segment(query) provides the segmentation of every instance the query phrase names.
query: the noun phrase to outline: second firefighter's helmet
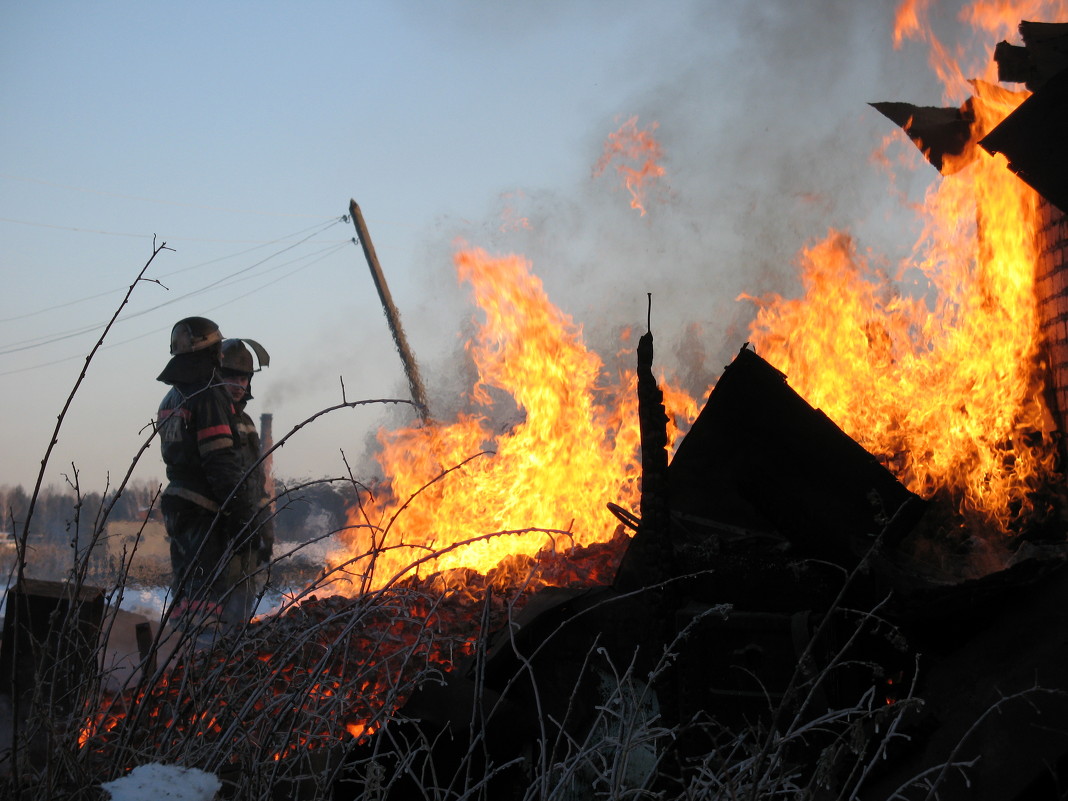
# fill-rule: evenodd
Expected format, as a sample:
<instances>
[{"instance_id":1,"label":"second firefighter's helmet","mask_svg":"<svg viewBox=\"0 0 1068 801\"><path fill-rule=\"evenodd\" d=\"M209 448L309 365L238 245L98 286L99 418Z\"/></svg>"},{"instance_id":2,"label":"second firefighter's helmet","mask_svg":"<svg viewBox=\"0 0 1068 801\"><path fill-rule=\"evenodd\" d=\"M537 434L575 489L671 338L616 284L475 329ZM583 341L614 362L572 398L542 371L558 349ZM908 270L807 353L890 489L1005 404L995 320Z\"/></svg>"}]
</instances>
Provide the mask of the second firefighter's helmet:
<instances>
[{"instance_id":1,"label":"second firefighter's helmet","mask_svg":"<svg viewBox=\"0 0 1068 801\"><path fill-rule=\"evenodd\" d=\"M269 355L263 346L254 340L237 338L232 338L222 341L222 356L221 367L223 371L238 375L243 375L251 378L253 373L269 365ZM259 364L258 368L254 365L253 352L255 352Z\"/></svg>"}]
</instances>

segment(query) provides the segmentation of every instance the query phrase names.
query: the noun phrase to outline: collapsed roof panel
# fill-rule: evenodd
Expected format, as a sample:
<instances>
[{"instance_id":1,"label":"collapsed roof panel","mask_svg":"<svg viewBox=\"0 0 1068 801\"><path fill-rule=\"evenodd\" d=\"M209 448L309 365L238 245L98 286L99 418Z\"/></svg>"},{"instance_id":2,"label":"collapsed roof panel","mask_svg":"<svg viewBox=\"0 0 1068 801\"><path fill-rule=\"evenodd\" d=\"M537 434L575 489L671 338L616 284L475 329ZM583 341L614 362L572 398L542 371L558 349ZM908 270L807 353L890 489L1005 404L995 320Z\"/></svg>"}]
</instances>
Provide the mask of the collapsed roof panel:
<instances>
[{"instance_id":1,"label":"collapsed roof panel","mask_svg":"<svg viewBox=\"0 0 1068 801\"><path fill-rule=\"evenodd\" d=\"M756 530L774 530L788 539L801 552L820 556L840 564L855 564L898 511L909 502L919 515L924 503L900 483L893 474L819 410L812 407L786 383L786 376L745 346L715 385L705 406L678 449L669 467L670 501L672 517L696 526L701 519Z\"/></svg>"},{"instance_id":2,"label":"collapsed roof panel","mask_svg":"<svg viewBox=\"0 0 1068 801\"><path fill-rule=\"evenodd\" d=\"M1068 68L1047 81L978 143L991 154L1003 153L1009 161L1009 169L1044 197L1063 211L1068 212Z\"/></svg>"}]
</instances>

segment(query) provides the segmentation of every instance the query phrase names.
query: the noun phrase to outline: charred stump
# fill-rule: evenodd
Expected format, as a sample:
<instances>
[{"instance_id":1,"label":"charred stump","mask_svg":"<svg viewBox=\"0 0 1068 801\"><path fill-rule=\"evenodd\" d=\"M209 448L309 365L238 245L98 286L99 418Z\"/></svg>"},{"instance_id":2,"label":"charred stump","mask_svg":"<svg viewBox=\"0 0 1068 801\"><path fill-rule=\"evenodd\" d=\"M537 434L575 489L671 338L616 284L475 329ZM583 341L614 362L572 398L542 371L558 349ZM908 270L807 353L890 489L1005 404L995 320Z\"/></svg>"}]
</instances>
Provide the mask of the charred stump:
<instances>
[{"instance_id":1,"label":"charred stump","mask_svg":"<svg viewBox=\"0 0 1068 801\"><path fill-rule=\"evenodd\" d=\"M615 587L624 592L659 583L675 575L673 548L671 542L666 424L668 420L663 401L663 393L652 374L653 352L653 336L648 331L640 338L637 353L638 405L641 446L642 479L641 484L640 519L636 532L616 576Z\"/></svg>"}]
</instances>

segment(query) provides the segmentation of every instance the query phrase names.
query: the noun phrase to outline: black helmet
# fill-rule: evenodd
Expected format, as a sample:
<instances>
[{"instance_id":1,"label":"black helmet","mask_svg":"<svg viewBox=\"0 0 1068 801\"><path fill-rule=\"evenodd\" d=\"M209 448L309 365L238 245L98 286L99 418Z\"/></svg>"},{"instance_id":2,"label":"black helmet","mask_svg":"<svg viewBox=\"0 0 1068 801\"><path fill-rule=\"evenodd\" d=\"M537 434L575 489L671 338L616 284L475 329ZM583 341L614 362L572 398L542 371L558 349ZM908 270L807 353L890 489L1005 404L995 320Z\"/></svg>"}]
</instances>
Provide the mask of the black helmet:
<instances>
[{"instance_id":1,"label":"black helmet","mask_svg":"<svg viewBox=\"0 0 1068 801\"><path fill-rule=\"evenodd\" d=\"M170 343L170 352L172 356L204 350L222 342L222 336L217 324L209 319L201 317L189 317L181 320L174 325L172 329Z\"/></svg>"},{"instance_id":2,"label":"black helmet","mask_svg":"<svg viewBox=\"0 0 1068 801\"><path fill-rule=\"evenodd\" d=\"M244 375L250 378L254 371L253 357L241 339L227 339L222 342L222 353L221 368L228 373Z\"/></svg>"},{"instance_id":3,"label":"black helmet","mask_svg":"<svg viewBox=\"0 0 1068 801\"><path fill-rule=\"evenodd\" d=\"M253 373L269 365L270 358L268 352L256 340L236 338L232 338L222 341L222 355L221 366L222 370L233 374L244 375L251 378ZM255 368L252 354L249 348L255 353L259 363L259 368Z\"/></svg>"}]
</instances>

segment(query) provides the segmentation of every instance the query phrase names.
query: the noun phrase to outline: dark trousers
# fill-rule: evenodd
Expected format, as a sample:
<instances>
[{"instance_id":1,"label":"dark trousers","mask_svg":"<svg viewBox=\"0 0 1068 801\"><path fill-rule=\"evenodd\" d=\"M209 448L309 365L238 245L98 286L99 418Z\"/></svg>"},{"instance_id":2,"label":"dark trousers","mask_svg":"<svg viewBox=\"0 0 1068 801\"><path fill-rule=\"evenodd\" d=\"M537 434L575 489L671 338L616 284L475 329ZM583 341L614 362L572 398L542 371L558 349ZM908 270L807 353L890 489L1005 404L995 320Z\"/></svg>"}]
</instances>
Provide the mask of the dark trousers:
<instances>
[{"instance_id":1,"label":"dark trousers","mask_svg":"<svg viewBox=\"0 0 1068 801\"><path fill-rule=\"evenodd\" d=\"M248 622L255 600L255 584L249 575L253 561L247 548L235 553L229 541L223 519L216 520L216 513L181 498L164 495L161 500L161 507L170 543L172 575L172 600L176 615L189 614L210 624L215 619L225 627L238 627Z\"/></svg>"}]
</instances>

